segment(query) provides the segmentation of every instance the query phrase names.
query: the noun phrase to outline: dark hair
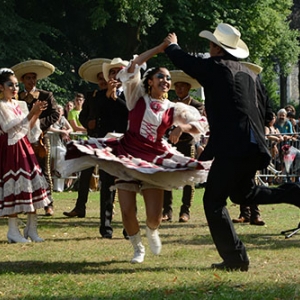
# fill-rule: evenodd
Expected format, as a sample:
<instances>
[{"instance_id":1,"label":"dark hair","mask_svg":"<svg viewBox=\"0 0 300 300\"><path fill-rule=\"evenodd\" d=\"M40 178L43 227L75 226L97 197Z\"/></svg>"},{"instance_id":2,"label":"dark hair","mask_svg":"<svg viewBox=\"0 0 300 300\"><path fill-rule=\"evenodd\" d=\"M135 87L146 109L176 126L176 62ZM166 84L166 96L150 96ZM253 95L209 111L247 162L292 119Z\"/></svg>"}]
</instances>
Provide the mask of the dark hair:
<instances>
[{"instance_id":1,"label":"dark hair","mask_svg":"<svg viewBox=\"0 0 300 300\"><path fill-rule=\"evenodd\" d=\"M296 118L295 114L292 112L288 112L287 115L288 118Z\"/></svg>"},{"instance_id":2,"label":"dark hair","mask_svg":"<svg viewBox=\"0 0 300 300\"><path fill-rule=\"evenodd\" d=\"M81 93L75 93L75 98L83 98L84 100L84 95Z\"/></svg>"},{"instance_id":3,"label":"dark hair","mask_svg":"<svg viewBox=\"0 0 300 300\"><path fill-rule=\"evenodd\" d=\"M163 67L154 67L149 69L144 73L143 78L143 82L144 88L146 93L148 93L149 87L148 80L153 78L154 74L155 74L160 71L161 68L165 68Z\"/></svg>"},{"instance_id":4,"label":"dark hair","mask_svg":"<svg viewBox=\"0 0 300 300\"><path fill-rule=\"evenodd\" d=\"M1 68L0 71L0 84L2 85L6 82L8 81L10 76L14 75L14 73L11 69L5 68Z\"/></svg>"}]
</instances>

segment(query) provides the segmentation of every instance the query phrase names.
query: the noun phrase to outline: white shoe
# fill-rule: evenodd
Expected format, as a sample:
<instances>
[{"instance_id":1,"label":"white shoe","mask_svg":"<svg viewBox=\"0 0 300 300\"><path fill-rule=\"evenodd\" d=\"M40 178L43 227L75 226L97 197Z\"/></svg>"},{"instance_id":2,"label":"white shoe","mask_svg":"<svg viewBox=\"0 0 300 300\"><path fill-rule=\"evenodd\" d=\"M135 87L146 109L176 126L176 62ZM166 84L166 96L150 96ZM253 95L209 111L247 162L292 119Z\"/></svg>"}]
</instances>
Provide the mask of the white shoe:
<instances>
[{"instance_id":1,"label":"white shoe","mask_svg":"<svg viewBox=\"0 0 300 300\"><path fill-rule=\"evenodd\" d=\"M159 235L158 229L153 229L155 230L150 229L147 225L146 228L146 233L148 240L150 248L153 254L158 255L160 254L162 246L161 241Z\"/></svg>"},{"instance_id":2,"label":"white shoe","mask_svg":"<svg viewBox=\"0 0 300 300\"><path fill-rule=\"evenodd\" d=\"M137 249L134 251L134 255L132 259L131 258L131 263L135 264L136 263L142 263L144 260L145 253L145 249L143 245L141 244L139 247L139 249Z\"/></svg>"},{"instance_id":3,"label":"white shoe","mask_svg":"<svg viewBox=\"0 0 300 300\"><path fill-rule=\"evenodd\" d=\"M136 235L130 236L129 235L129 240L130 240L133 246L134 250L134 255L132 259L131 258L131 263L141 263L144 261L145 251L145 247L142 245L140 233L139 231Z\"/></svg>"},{"instance_id":4,"label":"white shoe","mask_svg":"<svg viewBox=\"0 0 300 300\"><path fill-rule=\"evenodd\" d=\"M29 237L33 242L44 242L44 239L43 239L38 236L37 229L37 215L35 214L27 214L27 224L25 228L24 229L24 237L27 238Z\"/></svg>"},{"instance_id":5,"label":"white shoe","mask_svg":"<svg viewBox=\"0 0 300 300\"><path fill-rule=\"evenodd\" d=\"M18 218L14 217L12 217L8 219L9 229L7 234L8 242L11 243L30 243L31 241L23 237L20 232L18 226Z\"/></svg>"}]
</instances>

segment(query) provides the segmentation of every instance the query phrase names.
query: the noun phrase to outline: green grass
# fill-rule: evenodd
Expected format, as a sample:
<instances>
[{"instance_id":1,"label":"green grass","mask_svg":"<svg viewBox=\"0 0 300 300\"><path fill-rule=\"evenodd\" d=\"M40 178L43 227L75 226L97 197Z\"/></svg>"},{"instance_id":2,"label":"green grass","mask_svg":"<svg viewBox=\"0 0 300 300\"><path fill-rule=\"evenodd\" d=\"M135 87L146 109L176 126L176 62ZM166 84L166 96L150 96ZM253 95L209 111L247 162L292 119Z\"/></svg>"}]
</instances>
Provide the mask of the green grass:
<instances>
[{"instance_id":1,"label":"green grass","mask_svg":"<svg viewBox=\"0 0 300 300\"><path fill-rule=\"evenodd\" d=\"M142 199L138 198L138 215L141 223L143 239L146 250L146 256L143 264L133 265L129 263L133 253L130 243L123 238L119 206L116 202L113 224L115 234L111 240L102 239L99 234L99 192L90 193L86 219L70 219L63 216L62 211L73 209L77 196L76 192L55 193L55 215L51 218L42 216L43 211L39 211L39 235L47 240L43 243L17 244L8 244L6 239L7 227L7 219L0 219L0 284L0 299L177 299L300 299L300 272L299 259L300 233L287 240L279 233L283 230L295 227L299 224L299 210L291 206L283 205L261 206L261 214L266 223L263 227L248 225L235 225L237 231L247 248L251 264L248 273L238 272L215 271L210 268L210 264L221 261L212 241L203 211L202 202L203 189L197 189L191 211L191 219L187 224L177 223L179 210L181 191L174 191L174 214L172 223L163 223L160 230L163 247L161 256L154 256L150 251L145 235L145 213ZM228 208L232 217L238 217L239 207L228 201ZM21 220L26 221L26 216L20 215Z\"/></svg>"}]
</instances>

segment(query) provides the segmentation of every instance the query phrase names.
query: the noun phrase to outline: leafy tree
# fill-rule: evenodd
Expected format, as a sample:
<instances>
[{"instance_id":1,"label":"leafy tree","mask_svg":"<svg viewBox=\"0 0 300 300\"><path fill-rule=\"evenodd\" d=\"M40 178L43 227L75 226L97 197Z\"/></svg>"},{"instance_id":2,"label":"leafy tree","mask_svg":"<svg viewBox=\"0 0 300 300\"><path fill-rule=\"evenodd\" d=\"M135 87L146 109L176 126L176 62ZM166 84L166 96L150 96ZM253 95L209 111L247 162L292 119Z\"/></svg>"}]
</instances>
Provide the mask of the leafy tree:
<instances>
[{"instance_id":1,"label":"leafy tree","mask_svg":"<svg viewBox=\"0 0 300 300\"><path fill-rule=\"evenodd\" d=\"M168 32L175 31L179 39L180 46L185 50L194 54L208 52L208 44L206 40L198 37L199 32L204 29L213 30L219 22L225 22L237 27L242 32L242 39L248 44L250 51L249 60L264 67L263 80L270 87L270 91L274 90L274 78L279 75L287 76L291 68L298 60L299 53L298 36L298 30L290 30L290 19L295 23L298 19L291 17L292 0L246 0L242 1L234 0L216 0L212 1L194 0L66 0L25 0L12 0L8 2L2 0L3 24L0 29L1 36L0 61L2 66L11 66L21 61L29 59L43 59L55 65L56 73L39 83L42 87L52 90L60 103L64 102L72 97L75 91L84 92L92 86L81 80L78 74L78 69L80 65L89 59L101 57L130 59L133 54L139 53L161 42ZM149 61L149 65L164 65L170 69L175 68L165 55L159 55L153 59ZM298 15L299 5L293 9L293 15ZM300 0L293 0L296 4Z\"/></svg>"}]
</instances>

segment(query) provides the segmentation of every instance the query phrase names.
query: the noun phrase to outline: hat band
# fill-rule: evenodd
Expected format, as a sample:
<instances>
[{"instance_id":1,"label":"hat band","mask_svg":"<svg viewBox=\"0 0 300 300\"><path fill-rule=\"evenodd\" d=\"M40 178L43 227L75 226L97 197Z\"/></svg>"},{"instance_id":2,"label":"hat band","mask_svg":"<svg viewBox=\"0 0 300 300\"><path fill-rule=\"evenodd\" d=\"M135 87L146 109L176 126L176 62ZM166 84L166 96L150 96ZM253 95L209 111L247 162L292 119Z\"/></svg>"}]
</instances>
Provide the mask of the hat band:
<instances>
[{"instance_id":1,"label":"hat band","mask_svg":"<svg viewBox=\"0 0 300 300\"><path fill-rule=\"evenodd\" d=\"M225 44L221 42L219 43L226 47L232 49L237 49L237 47L233 47Z\"/></svg>"}]
</instances>

